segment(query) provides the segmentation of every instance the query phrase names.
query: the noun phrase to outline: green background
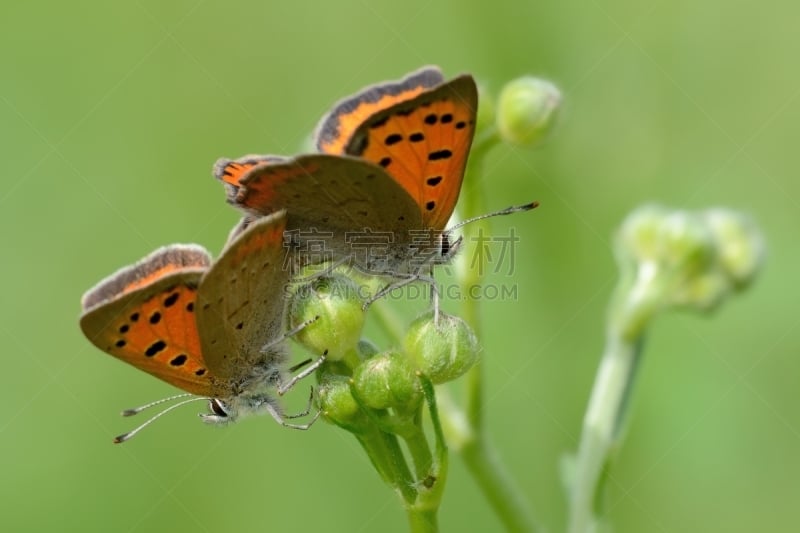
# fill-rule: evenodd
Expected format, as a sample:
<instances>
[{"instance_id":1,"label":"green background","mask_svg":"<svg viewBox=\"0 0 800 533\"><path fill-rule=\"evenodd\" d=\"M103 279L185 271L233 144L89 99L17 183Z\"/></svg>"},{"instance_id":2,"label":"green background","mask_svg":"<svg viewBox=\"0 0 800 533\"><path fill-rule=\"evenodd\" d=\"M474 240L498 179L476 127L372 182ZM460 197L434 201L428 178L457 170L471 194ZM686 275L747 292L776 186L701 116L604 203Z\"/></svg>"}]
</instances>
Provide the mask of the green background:
<instances>
[{"instance_id":1,"label":"green background","mask_svg":"<svg viewBox=\"0 0 800 533\"><path fill-rule=\"evenodd\" d=\"M520 301L483 303L488 426L492 440L549 531L564 530L565 505L558 472L559 458L576 447L582 416L602 347L605 306L617 275L609 246L614 229L632 208L649 200L687 209L722 204L752 213L770 245L765 271L752 290L728 302L712 319L688 314L665 315L653 328L637 385L629 431L610 484L610 514L618 531L793 531L800 517L800 373L797 303L799 192L800 71L797 64L799 7L792 2L704 1L426 2L239 2L134 0L130 2L5 2L0 9L0 143L5 169L0 185L0 226L3 230L0 419L0 521L5 531L406 531L406 522L396 497L381 482L352 436L322 422L307 433L284 430L265 417L218 430L201 425L192 406L169 415L123 447L110 441L138 421L118 417L119 410L169 395L174 389L97 351L77 328L80 295L101 278L167 242L198 242L216 253L237 217L209 172L216 157L255 153L294 153L301 149L319 117L338 99L370 83L398 77L425 64L439 64L448 75L470 71L496 93L506 80L528 73L546 76L561 86L566 99L559 126L544 147L534 151L502 145L491 154L481 184L493 209L537 198L543 205L537 212L492 222L497 231L515 226L522 239L515 261ZM493 531L501 528L456 456L440 515L442 531ZM385 346L372 323L367 335ZM408 318L425 306L406 305Z\"/></svg>"}]
</instances>

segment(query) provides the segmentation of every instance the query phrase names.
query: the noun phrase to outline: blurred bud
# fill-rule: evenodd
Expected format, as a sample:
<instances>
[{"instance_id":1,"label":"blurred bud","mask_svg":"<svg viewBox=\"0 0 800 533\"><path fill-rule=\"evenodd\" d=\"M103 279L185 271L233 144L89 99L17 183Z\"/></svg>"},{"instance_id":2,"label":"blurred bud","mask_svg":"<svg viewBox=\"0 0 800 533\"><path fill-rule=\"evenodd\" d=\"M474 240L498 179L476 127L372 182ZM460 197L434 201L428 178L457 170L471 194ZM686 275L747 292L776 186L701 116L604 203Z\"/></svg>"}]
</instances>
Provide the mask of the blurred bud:
<instances>
[{"instance_id":1,"label":"blurred bud","mask_svg":"<svg viewBox=\"0 0 800 533\"><path fill-rule=\"evenodd\" d=\"M659 259L662 263L672 268L682 269L686 275L701 274L713 266L717 252L713 235L705 221L694 213L683 211L676 211L667 215L664 219L660 230L658 251Z\"/></svg>"},{"instance_id":2,"label":"blurred bud","mask_svg":"<svg viewBox=\"0 0 800 533\"><path fill-rule=\"evenodd\" d=\"M420 317L412 323L404 340L404 350L414 365L435 384L443 383L457 378L465 373L477 362L479 350L477 339L468 324L459 318L440 312L438 324L435 324L433 311Z\"/></svg>"},{"instance_id":3,"label":"blurred bud","mask_svg":"<svg viewBox=\"0 0 800 533\"><path fill-rule=\"evenodd\" d=\"M719 303L734 289L742 287L752 279L763 257L763 241L756 227L744 216L729 210L718 209L696 212L670 210L657 206L644 206L631 213L623 223L616 240L616 255L624 272L634 272L624 293L625 308L632 309L644 304L653 310L672 305L690 306L700 309L711 309Z\"/></svg>"},{"instance_id":4,"label":"blurred bud","mask_svg":"<svg viewBox=\"0 0 800 533\"><path fill-rule=\"evenodd\" d=\"M352 380L352 387L359 399L365 406L375 409L394 409L399 412L414 412L422 402L423 396L421 385L415 371L406 358L397 353L389 352L374 356L361 364L355 369Z\"/></svg>"},{"instance_id":5,"label":"blurred bud","mask_svg":"<svg viewBox=\"0 0 800 533\"><path fill-rule=\"evenodd\" d=\"M325 420L353 433L358 433L367 429L370 425L369 417L360 407L353 397L350 389L349 378L342 376L328 376L317 386L317 402L322 416Z\"/></svg>"},{"instance_id":6,"label":"blurred bud","mask_svg":"<svg viewBox=\"0 0 800 533\"><path fill-rule=\"evenodd\" d=\"M656 205L646 205L638 208L626 218L617 234L616 252L623 258L632 258L637 261L646 260L657 256L660 244L659 235L662 223L668 211L663 207Z\"/></svg>"},{"instance_id":7,"label":"blurred bud","mask_svg":"<svg viewBox=\"0 0 800 533\"><path fill-rule=\"evenodd\" d=\"M636 210L625 219L617 237L617 256L622 259L628 257L637 262L651 262L661 267L672 269L682 269L686 275L706 270L714 258L715 250L713 235L704 220L692 213L684 211L670 211L657 206L645 206Z\"/></svg>"},{"instance_id":8,"label":"blurred bud","mask_svg":"<svg viewBox=\"0 0 800 533\"><path fill-rule=\"evenodd\" d=\"M755 276L763 260L765 252L765 245L763 237L757 227L749 217L728 209L716 208L707 210L705 214L711 229L717 239L721 265L737 289L745 287Z\"/></svg>"},{"instance_id":9,"label":"blurred bud","mask_svg":"<svg viewBox=\"0 0 800 533\"><path fill-rule=\"evenodd\" d=\"M319 318L296 334L295 339L313 352L319 354L327 352L328 361L337 361L356 346L359 341L365 318L358 286L350 279L340 274L334 274L329 277L318 277L308 284L300 287L292 297L289 306L289 327L295 327L305 321Z\"/></svg>"},{"instance_id":10,"label":"blurred bud","mask_svg":"<svg viewBox=\"0 0 800 533\"><path fill-rule=\"evenodd\" d=\"M536 146L542 140L552 127L555 121L562 97L558 88L549 81L531 76L524 76L511 81L505 85L499 97L497 113L497 124L501 136L505 141L526 146Z\"/></svg>"}]
</instances>

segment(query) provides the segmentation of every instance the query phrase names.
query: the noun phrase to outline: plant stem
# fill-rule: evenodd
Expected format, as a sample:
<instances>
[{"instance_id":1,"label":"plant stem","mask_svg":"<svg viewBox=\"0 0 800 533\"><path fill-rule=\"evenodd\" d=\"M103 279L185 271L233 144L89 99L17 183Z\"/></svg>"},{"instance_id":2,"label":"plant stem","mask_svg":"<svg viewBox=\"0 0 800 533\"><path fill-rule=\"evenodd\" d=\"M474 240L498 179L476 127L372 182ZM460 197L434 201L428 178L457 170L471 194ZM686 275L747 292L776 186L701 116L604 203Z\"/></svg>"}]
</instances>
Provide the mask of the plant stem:
<instances>
[{"instance_id":1,"label":"plant stem","mask_svg":"<svg viewBox=\"0 0 800 533\"><path fill-rule=\"evenodd\" d=\"M538 527L530 512L527 503L499 459L492 446L483 439L475 439L467 442L460 452L469 470L497 515L509 532L530 532L537 531Z\"/></svg>"},{"instance_id":2,"label":"plant stem","mask_svg":"<svg viewBox=\"0 0 800 533\"><path fill-rule=\"evenodd\" d=\"M570 507L569 533L587 533L597 531L603 516L603 497L607 471L618 446L620 433L624 423L625 415L641 352L641 342L626 342L616 335L610 334L600 365L584 420L581 438L575 463L569 483Z\"/></svg>"},{"instance_id":3,"label":"plant stem","mask_svg":"<svg viewBox=\"0 0 800 533\"><path fill-rule=\"evenodd\" d=\"M604 516L603 502L608 469L620 442L629 401L642 351L643 338L647 323L651 320L670 291L672 278L668 275L662 275L651 265L645 265L636 271L623 271L613 296L608 319L606 343L584 419L578 451L567 482L569 498L569 533L594 533L601 527Z\"/></svg>"},{"instance_id":4,"label":"plant stem","mask_svg":"<svg viewBox=\"0 0 800 533\"><path fill-rule=\"evenodd\" d=\"M418 482L424 480L430 473L433 463L433 457L431 453L430 448L424 434L420 428L419 430L404 436L403 437L414 463L416 476Z\"/></svg>"},{"instance_id":5,"label":"plant stem","mask_svg":"<svg viewBox=\"0 0 800 533\"><path fill-rule=\"evenodd\" d=\"M466 413L462 412L451 402L446 402L440 412L446 426L453 434L454 439L467 467L498 517L510 532L535 532L538 528L530 508L486 436L484 420L484 366L479 362L467 373L466 394ZM463 217L470 217L485 213L484 196L479 185L485 154L500 141L496 130L488 130L473 145L468 169L474 189L463 197ZM478 300L466 298L462 301L461 316L472 328L478 338L482 338L481 325ZM465 268L459 276L463 294L470 294L469 288L480 284L482 280L482 268ZM464 227L464 241L468 243L474 240L471 236L488 232L488 222L482 219Z\"/></svg>"},{"instance_id":6,"label":"plant stem","mask_svg":"<svg viewBox=\"0 0 800 533\"><path fill-rule=\"evenodd\" d=\"M370 431L356 435L359 441L383 479L393 487L401 496L407 508L417 499L417 492L414 486L413 477L406 463L405 458L395 436L374 428Z\"/></svg>"},{"instance_id":7,"label":"plant stem","mask_svg":"<svg viewBox=\"0 0 800 533\"><path fill-rule=\"evenodd\" d=\"M437 508L431 509L418 505L411 505L406 507L407 516L411 533L435 533L439 531L438 527Z\"/></svg>"}]
</instances>

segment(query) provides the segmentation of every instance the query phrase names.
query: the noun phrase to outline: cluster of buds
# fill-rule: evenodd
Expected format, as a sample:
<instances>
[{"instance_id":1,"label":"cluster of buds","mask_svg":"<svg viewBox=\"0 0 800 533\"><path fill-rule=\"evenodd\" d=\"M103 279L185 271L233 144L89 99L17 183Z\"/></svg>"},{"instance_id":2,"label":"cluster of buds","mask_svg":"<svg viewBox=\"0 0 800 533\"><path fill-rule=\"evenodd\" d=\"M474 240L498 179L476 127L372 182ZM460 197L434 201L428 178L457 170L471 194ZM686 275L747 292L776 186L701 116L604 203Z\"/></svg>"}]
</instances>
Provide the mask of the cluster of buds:
<instances>
[{"instance_id":1,"label":"cluster of buds","mask_svg":"<svg viewBox=\"0 0 800 533\"><path fill-rule=\"evenodd\" d=\"M628 324L625 328L635 335L653 314L668 307L678 307L706 310L712 310L729 295L747 286L755 276L762 262L765 248L763 238L754 224L748 217L729 209L715 208L699 211L672 210L659 206L650 205L639 208L629 215L618 232L615 244L615 252L622 276L617 299L611 308L617 319Z\"/></svg>"},{"instance_id":2,"label":"cluster of buds","mask_svg":"<svg viewBox=\"0 0 800 533\"><path fill-rule=\"evenodd\" d=\"M327 362L321 370L318 403L324 418L353 432L369 424L375 412L388 410L402 422L416 416L423 402L421 379L428 379L434 384L441 384L455 379L467 372L478 360L478 342L470 327L462 319L440 312L437 320L432 312L422 315L409 326L401 348L380 352L371 342L361 339L365 318L362 287L346 276L336 273L328 277L320 277L301 287L293 295L289 309L290 327L314 319L312 323L297 334L296 340L314 353L327 353Z\"/></svg>"}]
</instances>

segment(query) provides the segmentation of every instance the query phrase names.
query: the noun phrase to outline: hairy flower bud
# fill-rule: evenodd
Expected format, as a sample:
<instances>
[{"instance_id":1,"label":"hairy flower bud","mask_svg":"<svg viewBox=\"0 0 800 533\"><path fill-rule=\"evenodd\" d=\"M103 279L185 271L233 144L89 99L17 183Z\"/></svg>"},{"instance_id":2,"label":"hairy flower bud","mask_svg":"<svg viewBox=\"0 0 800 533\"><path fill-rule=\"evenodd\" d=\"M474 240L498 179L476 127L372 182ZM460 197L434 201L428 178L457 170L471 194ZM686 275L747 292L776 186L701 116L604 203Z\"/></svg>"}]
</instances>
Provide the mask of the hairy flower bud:
<instances>
[{"instance_id":1,"label":"hairy flower bud","mask_svg":"<svg viewBox=\"0 0 800 533\"><path fill-rule=\"evenodd\" d=\"M300 287L292 297L289 306L289 324L291 328L310 320L314 321L296 334L295 339L314 353L327 353L328 361L338 361L349 351L355 348L359 341L365 318L358 286L352 280L340 274L333 274L328 277L320 277Z\"/></svg>"},{"instance_id":2,"label":"hairy flower bud","mask_svg":"<svg viewBox=\"0 0 800 533\"><path fill-rule=\"evenodd\" d=\"M469 370L478 361L479 349L478 342L472 330L467 323L457 317L440 312L437 324L431 311L423 315L412 323L404 340L404 349L415 367L431 380L435 384L443 383L457 378Z\"/></svg>"},{"instance_id":3,"label":"hairy flower bud","mask_svg":"<svg viewBox=\"0 0 800 533\"><path fill-rule=\"evenodd\" d=\"M362 363L355 369L352 380L352 386L358 398L365 406L375 409L394 409L400 412L413 412L418 408L423 398L421 385L414 369L405 357L398 353L388 352L371 357Z\"/></svg>"},{"instance_id":4,"label":"hairy flower bud","mask_svg":"<svg viewBox=\"0 0 800 533\"><path fill-rule=\"evenodd\" d=\"M360 407L352 395L348 377L328 375L317 387L317 402L322 416L325 420L353 433L360 433L370 426L370 421L368 416Z\"/></svg>"}]
</instances>

